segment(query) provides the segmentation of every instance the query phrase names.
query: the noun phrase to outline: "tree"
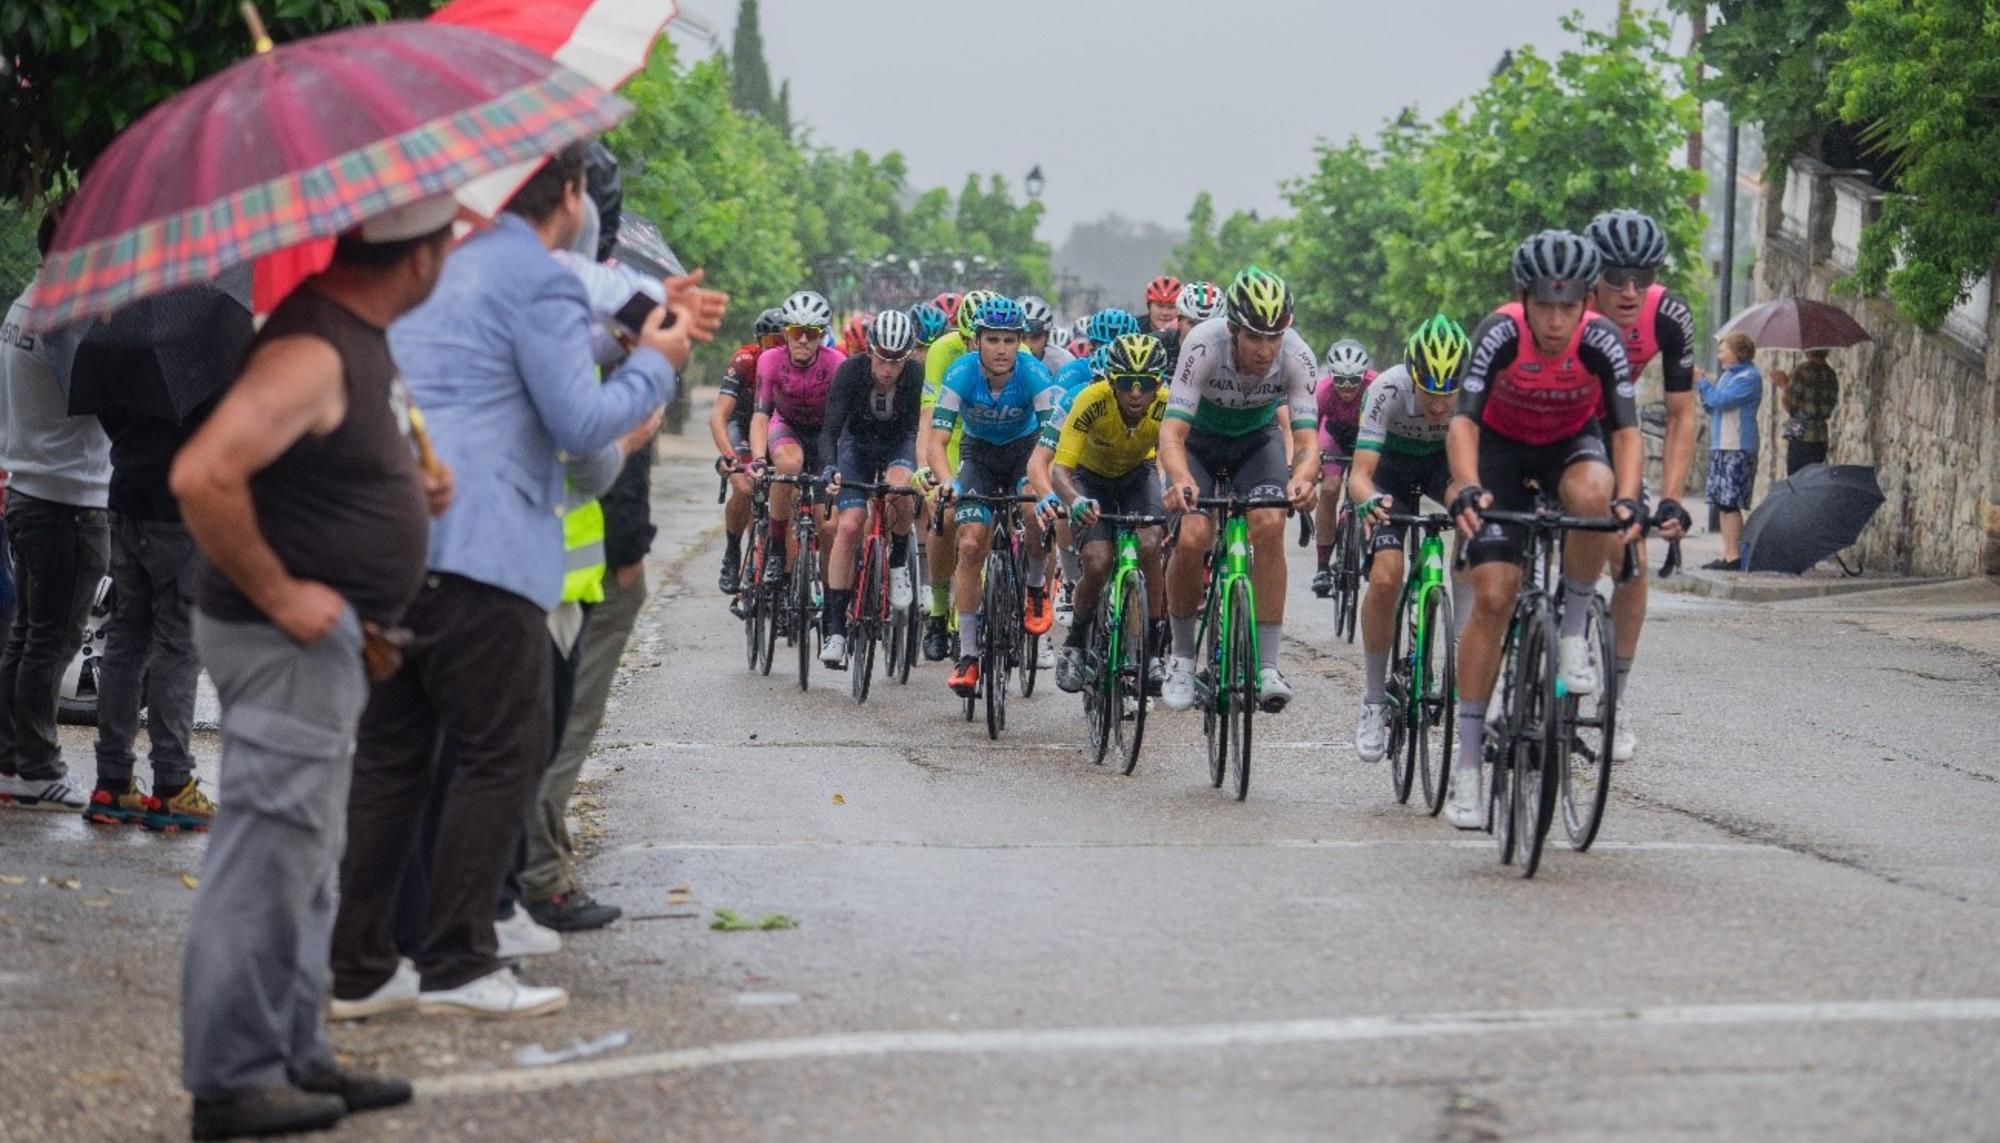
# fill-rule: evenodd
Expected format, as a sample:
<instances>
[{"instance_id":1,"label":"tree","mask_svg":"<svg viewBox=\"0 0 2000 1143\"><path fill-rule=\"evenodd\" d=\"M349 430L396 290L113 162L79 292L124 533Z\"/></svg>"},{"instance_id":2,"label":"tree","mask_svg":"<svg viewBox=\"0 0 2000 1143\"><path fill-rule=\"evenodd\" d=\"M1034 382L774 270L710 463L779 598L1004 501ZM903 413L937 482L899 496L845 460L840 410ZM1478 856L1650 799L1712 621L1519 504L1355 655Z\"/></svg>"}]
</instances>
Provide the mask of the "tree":
<instances>
[{"instance_id":1,"label":"tree","mask_svg":"<svg viewBox=\"0 0 2000 1143\"><path fill-rule=\"evenodd\" d=\"M1772 172L1782 172L1793 156L1806 153L1824 159L1828 116L1822 111L1830 63L1824 37L1848 24L1848 0L1669 0L1671 8L1690 15L1706 10L1714 21L1703 37L1699 61L1715 71L1696 88L1703 98L1725 103L1737 120L1762 124L1766 154Z\"/></svg>"},{"instance_id":2,"label":"tree","mask_svg":"<svg viewBox=\"0 0 2000 1143\"><path fill-rule=\"evenodd\" d=\"M1880 218L1863 233L1856 282L1872 293L1885 288L1903 311L1924 328L1936 328L1972 282L1989 272L2000 252L2000 76L2000 26L1989 0L1938 0L1914 6L1897 0L1852 0L1850 23L1825 41L1834 51L1827 105L1849 124L1867 124L1862 138L1887 157L1896 192L1885 200Z\"/></svg>"},{"instance_id":3,"label":"tree","mask_svg":"<svg viewBox=\"0 0 2000 1143\"><path fill-rule=\"evenodd\" d=\"M1355 137L1339 148L1322 141L1316 149L1318 159L1314 173L1287 186L1286 199L1297 213L1291 225L1292 239L1281 271L1295 290L1299 325L1332 336L1352 336L1378 354L1394 349L1427 313L1393 307L1391 295L1384 290L1389 247L1415 234L1414 213L1422 176L1421 154L1428 139L1428 127L1409 109L1383 128L1373 149Z\"/></svg>"},{"instance_id":4,"label":"tree","mask_svg":"<svg viewBox=\"0 0 2000 1143\"><path fill-rule=\"evenodd\" d=\"M772 82L762 43L757 0L741 0L734 29L729 61L731 85L730 92L731 103L739 111L776 122Z\"/></svg>"},{"instance_id":5,"label":"tree","mask_svg":"<svg viewBox=\"0 0 2000 1143\"><path fill-rule=\"evenodd\" d=\"M0 6L0 55L9 58L13 69L0 90L0 195L32 203L86 169L121 130L168 96L243 58L252 48L235 0L9 0ZM272 36L282 41L371 21L429 14L431 0L277 0L266 5Z\"/></svg>"},{"instance_id":6,"label":"tree","mask_svg":"<svg viewBox=\"0 0 2000 1143\"><path fill-rule=\"evenodd\" d=\"M1188 236L1175 247L1166 269L1184 280L1205 279L1225 286L1241 268L1254 263L1280 273L1287 232L1286 219L1262 220L1255 212L1235 211L1218 226L1212 194L1199 191L1188 215Z\"/></svg>"}]
</instances>

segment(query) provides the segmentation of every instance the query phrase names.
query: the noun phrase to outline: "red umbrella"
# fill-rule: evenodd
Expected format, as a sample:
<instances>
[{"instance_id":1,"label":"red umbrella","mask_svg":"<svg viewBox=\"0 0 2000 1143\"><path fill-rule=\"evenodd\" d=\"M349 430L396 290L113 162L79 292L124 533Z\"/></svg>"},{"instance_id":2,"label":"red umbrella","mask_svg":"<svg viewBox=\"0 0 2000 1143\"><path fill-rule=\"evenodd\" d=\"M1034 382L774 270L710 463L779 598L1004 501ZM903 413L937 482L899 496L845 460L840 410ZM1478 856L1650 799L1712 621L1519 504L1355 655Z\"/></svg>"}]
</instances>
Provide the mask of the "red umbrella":
<instances>
[{"instance_id":1,"label":"red umbrella","mask_svg":"<svg viewBox=\"0 0 2000 1143\"><path fill-rule=\"evenodd\" d=\"M1827 303L1795 298L1768 302L1743 311L1722 328L1720 334L1743 331L1761 348L1799 349L1847 347L1873 339L1846 311Z\"/></svg>"},{"instance_id":2,"label":"red umbrella","mask_svg":"<svg viewBox=\"0 0 2000 1143\"><path fill-rule=\"evenodd\" d=\"M310 38L252 56L158 106L120 136L93 166L64 218L35 289L35 321L45 328L111 312L129 301L215 276L271 252L344 232L372 214L455 189L488 173L538 158L617 123L630 106L546 57L477 30L427 23L391 23Z\"/></svg>"}]
</instances>

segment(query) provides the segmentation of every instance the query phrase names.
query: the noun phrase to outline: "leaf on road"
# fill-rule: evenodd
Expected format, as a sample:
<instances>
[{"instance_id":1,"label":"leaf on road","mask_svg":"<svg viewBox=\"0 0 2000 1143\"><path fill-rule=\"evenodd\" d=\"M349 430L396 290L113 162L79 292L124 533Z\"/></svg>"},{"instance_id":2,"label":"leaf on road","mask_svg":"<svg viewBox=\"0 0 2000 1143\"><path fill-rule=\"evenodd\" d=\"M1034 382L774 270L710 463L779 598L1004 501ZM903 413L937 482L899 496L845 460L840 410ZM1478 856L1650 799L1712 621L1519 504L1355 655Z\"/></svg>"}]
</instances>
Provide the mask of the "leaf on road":
<instances>
[{"instance_id":1,"label":"leaf on road","mask_svg":"<svg viewBox=\"0 0 2000 1143\"><path fill-rule=\"evenodd\" d=\"M694 902L690 886L683 884L668 889L668 905L673 906L690 904Z\"/></svg>"},{"instance_id":2,"label":"leaf on road","mask_svg":"<svg viewBox=\"0 0 2000 1143\"><path fill-rule=\"evenodd\" d=\"M18 886L25 885L27 881L27 877L18 875L0 874L0 885L13 886Z\"/></svg>"},{"instance_id":3,"label":"leaf on road","mask_svg":"<svg viewBox=\"0 0 2000 1143\"><path fill-rule=\"evenodd\" d=\"M782 914L769 914L759 920L757 924L758 929L764 931L785 930L798 928L798 924L795 920Z\"/></svg>"},{"instance_id":4,"label":"leaf on road","mask_svg":"<svg viewBox=\"0 0 2000 1143\"><path fill-rule=\"evenodd\" d=\"M112 902L107 898L101 898L97 899L85 899L81 902L85 907L94 908L107 908Z\"/></svg>"},{"instance_id":5,"label":"leaf on road","mask_svg":"<svg viewBox=\"0 0 2000 1143\"><path fill-rule=\"evenodd\" d=\"M56 888L64 890L78 890L81 886L80 879L75 877L44 877L43 882Z\"/></svg>"},{"instance_id":6,"label":"leaf on road","mask_svg":"<svg viewBox=\"0 0 2000 1143\"><path fill-rule=\"evenodd\" d=\"M754 922L731 909L716 909L715 914L717 919L711 926L712 930L729 932L746 931L770 931L792 929L799 927L796 921L782 914L768 914Z\"/></svg>"},{"instance_id":7,"label":"leaf on road","mask_svg":"<svg viewBox=\"0 0 2000 1143\"><path fill-rule=\"evenodd\" d=\"M846 804L846 800L841 793L836 792L832 796L832 804L836 806L841 806Z\"/></svg>"},{"instance_id":8,"label":"leaf on road","mask_svg":"<svg viewBox=\"0 0 2000 1143\"><path fill-rule=\"evenodd\" d=\"M184 887L190 890L194 890L199 886L198 878L191 874L183 872L178 876Z\"/></svg>"}]
</instances>

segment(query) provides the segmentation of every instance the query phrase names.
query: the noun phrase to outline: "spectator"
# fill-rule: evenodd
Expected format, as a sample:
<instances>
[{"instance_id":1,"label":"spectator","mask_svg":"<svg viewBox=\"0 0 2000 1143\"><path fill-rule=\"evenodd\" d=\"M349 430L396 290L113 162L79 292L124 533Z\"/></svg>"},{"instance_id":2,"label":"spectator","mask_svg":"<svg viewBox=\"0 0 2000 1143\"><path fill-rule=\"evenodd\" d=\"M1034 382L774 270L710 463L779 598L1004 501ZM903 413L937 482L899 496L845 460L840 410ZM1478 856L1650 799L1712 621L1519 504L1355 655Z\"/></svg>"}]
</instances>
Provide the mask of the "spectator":
<instances>
[{"instance_id":1,"label":"spectator","mask_svg":"<svg viewBox=\"0 0 2000 1143\"><path fill-rule=\"evenodd\" d=\"M56 711L62 672L81 645L87 615L108 564L108 528L106 508L111 473L109 440L95 419L68 415L69 374L81 331L77 326L47 334L29 333L26 291L9 309L0 349L0 424L5 426L0 465L11 473L7 510L7 542L16 580L17 606L0 662L0 801L28 809L82 812L90 796L70 780L56 735ZM43 220L38 240L44 257L54 237L56 215L53 209Z\"/></svg>"},{"instance_id":2,"label":"spectator","mask_svg":"<svg viewBox=\"0 0 2000 1143\"><path fill-rule=\"evenodd\" d=\"M412 450L408 404L385 333L392 320L421 303L437 282L448 253L456 201L447 195L378 215L338 241L329 268L294 291L267 320L238 379L174 463L170 480L189 531L209 561L199 586L196 644L222 702L221 801L194 902L182 978L183 1082L194 1097L193 1137L211 1139L323 1129L350 1112L406 1102L410 1085L340 1070L324 1033L322 1013L354 738L372 675L391 669L380 632L397 624L422 585L428 522L452 497L446 470L421 471Z\"/></svg>"},{"instance_id":3,"label":"spectator","mask_svg":"<svg viewBox=\"0 0 2000 1143\"><path fill-rule=\"evenodd\" d=\"M1731 332L1723 336L1717 355L1723 374L1714 381L1698 374L1697 397L1710 414L1709 437L1710 453L1707 498L1718 514L1723 544L1723 556L1704 566L1713 570L1733 570L1740 567L1743 516L1750 504L1759 445L1757 418L1763 395L1763 381L1754 364L1755 343L1743 332Z\"/></svg>"},{"instance_id":4,"label":"spectator","mask_svg":"<svg viewBox=\"0 0 2000 1143\"><path fill-rule=\"evenodd\" d=\"M1784 429L1787 475L1792 475L1808 465L1825 463L1828 455L1828 428L1838 397L1838 379L1827 361L1827 349L1806 350L1806 359L1791 376L1785 370L1773 370L1771 381L1780 390L1784 409L1788 416Z\"/></svg>"}]
</instances>

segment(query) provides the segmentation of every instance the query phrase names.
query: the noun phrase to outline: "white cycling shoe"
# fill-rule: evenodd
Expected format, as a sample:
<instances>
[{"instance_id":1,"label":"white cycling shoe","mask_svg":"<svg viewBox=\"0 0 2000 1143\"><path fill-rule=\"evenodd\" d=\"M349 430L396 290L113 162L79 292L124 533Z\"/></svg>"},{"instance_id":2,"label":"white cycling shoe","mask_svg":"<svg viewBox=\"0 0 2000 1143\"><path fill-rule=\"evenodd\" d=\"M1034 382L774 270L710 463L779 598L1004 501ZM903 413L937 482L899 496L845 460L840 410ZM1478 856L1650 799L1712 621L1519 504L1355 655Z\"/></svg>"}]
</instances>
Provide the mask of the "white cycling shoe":
<instances>
[{"instance_id":1,"label":"white cycling shoe","mask_svg":"<svg viewBox=\"0 0 2000 1143\"><path fill-rule=\"evenodd\" d=\"M1387 749L1386 703L1365 703L1355 731L1354 743L1360 760L1367 764L1382 761Z\"/></svg>"},{"instance_id":2,"label":"white cycling shoe","mask_svg":"<svg viewBox=\"0 0 2000 1143\"><path fill-rule=\"evenodd\" d=\"M838 669L844 667L847 658L848 648L846 635L835 634L827 637L821 650L820 660L823 665L831 669Z\"/></svg>"},{"instance_id":3,"label":"white cycling shoe","mask_svg":"<svg viewBox=\"0 0 2000 1143\"><path fill-rule=\"evenodd\" d=\"M1585 634L1558 637L1558 679L1570 696L1584 696L1596 693L1600 685L1598 665L1593 661L1590 640Z\"/></svg>"},{"instance_id":4,"label":"white cycling shoe","mask_svg":"<svg viewBox=\"0 0 2000 1143\"><path fill-rule=\"evenodd\" d=\"M1258 684L1261 710L1265 713L1275 714L1281 712L1294 696L1293 688L1276 667L1260 668Z\"/></svg>"},{"instance_id":5,"label":"white cycling shoe","mask_svg":"<svg viewBox=\"0 0 2000 1143\"><path fill-rule=\"evenodd\" d=\"M1482 798L1481 772L1468 769L1454 769L1443 815L1450 824L1459 830L1483 830L1486 826L1486 813Z\"/></svg>"},{"instance_id":6,"label":"white cycling shoe","mask_svg":"<svg viewBox=\"0 0 2000 1143\"><path fill-rule=\"evenodd\" d=\"M892 567L889 572L889 594L892 607L898 610L908 608L914 599L911 574L908 567Z\"/></svg>"},{"instance_id":7,"label":"white cycling shoe","mask_svg":"<svg viewBox=\"0 0 2000 1143\"><path fill-rule=\"evenodd\" d=\"M1615 724L1611 756L1614 763L1623 763L1631 761L1636 756L1636 738L1628 721L1621 718Z\"/></svg>"},{"instance_id":8,"label":"white cycling shoe","mask_svg":"<svg viewBox=\"0 0 2000 1143\"><path fill-rule=\"evenodd\" d=\"M1172 710L1189 710L1195 705L1196 691L1193 659L1189 657L1171 656L1167 659L1166 678L1162 685L1160 698L1163 705Z\"/></svg>"}]
</instances>

